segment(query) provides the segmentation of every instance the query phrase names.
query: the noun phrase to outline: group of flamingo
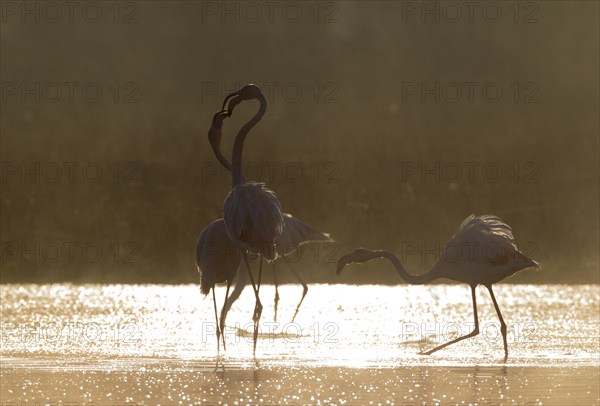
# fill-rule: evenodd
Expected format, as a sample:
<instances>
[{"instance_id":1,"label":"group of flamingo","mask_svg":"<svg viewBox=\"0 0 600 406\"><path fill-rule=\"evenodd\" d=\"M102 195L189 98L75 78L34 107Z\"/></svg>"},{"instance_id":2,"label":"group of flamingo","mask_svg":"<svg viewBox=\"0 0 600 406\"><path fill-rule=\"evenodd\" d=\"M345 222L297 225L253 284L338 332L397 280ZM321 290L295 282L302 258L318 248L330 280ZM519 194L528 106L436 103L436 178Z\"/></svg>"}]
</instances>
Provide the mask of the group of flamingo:
<instances>
[{"instance_id":1,"label":"group of flamingo","mask_svg":"<svg viewBox=\"0 0 600 406\"><path fill-rule=\"evenodd\" d=\"M259 297L263 258L270 262L289 253L288 248L315 241L333 241L328 234L320 232L283 211L278 196L263 183L244 180L242 172L242 156L244 141L249 132L262 118L266 111L266 99L257 85L249 84L226 97L221 110L214 115L208 137L215 156L225 169L232 172L232 189L224 200L223 218L213 221L201 233L196 244L196 264L201 276L201 291L205 296L212 290L216 325L217 349L219 354L221 340L225 350L224 332L226 315L246 284L246 275L250 281L255 295L253 347L254 357L256 353L258 329L263 307ZM499 218L492 215L469 215L446 244L460 251L451 258L443 254L429 272L418 276L407 273L397 257L392 252L360 248L341 257L337 265L337 275L348 264L366 262L376 258L384 258L390 261L402 279L411 284L426 284L440 277L468 284L471 289L474 318L474 330L470 333L452 340L422 353L428 355L459 341L476 336L479 332L476 299L476 286L485 286L490 294L500 323L504 349L504 360L508 359L507 328L492 289L493 284L521 270L531 267L539 268L539 264L519 251L510 227ZM223 120L231 116L236 106L244 100L258 100L259 108L256 114L241 127L235 139L231 164L220 151ZM225 299L219 320L214 286L218 283L227 283ZM249 258L258 257L258 274L256 283L250 268ZM301 277L292 269L294 274L304 287L303 294L294 314L295 318L308 289ZM235 290L229 295L230 285L237 275ZM490 255L485 251L494 246L498 255ZM279 297L276 289L275 304L275 315Z\"/></svg>"},{"instance_id":2,"label":"group of flamingo","mask_svg":"<svg viewBox=\"0 0 600 406\"><path fill-rule=\"evenodd\" d=\"M201 276L201 292L206 295L212 290L216 324L217 352L222 338L223 348L226 348L224 332L226 316L233 303L237 300L246 284L246 275L250 279L255 295L253 350L255 355L258 332L258 325L262 311L262 304L259 297L263 258L272 262L289 254L305 243L321 241L332 242L330 235L320 232L289 214L283 212L277 195L263 183L255 182L245 182L242 173L242 155L244 142L248 133L262 118L266 111L266 99L258 87L251 84L227 96L220 111L215 114L208 135L210 144L217 159L225 169L232 173L232 189L226 198L224 204L224 218L213 221L201 232L196 245L196 263ZM231 116L236 106L244 100L259 100L259 110L239 131L235 139L231 164L222 153L220 148L223 120ZM215 285L224 281L227 285L225 299L221 312L220 321L217 312ZM308 290L307 286L298 273L286 262L293 274L303 286L303 294L296 308L292 321L294 320ZM258 256L259 264L258 277L255 283L249 264L248 256ZM279 297L276 283L275 304L275 319L277 316L277 308ZM230 285L237 275L235 290L229 295Z\"/></svg>"}]
</instances>

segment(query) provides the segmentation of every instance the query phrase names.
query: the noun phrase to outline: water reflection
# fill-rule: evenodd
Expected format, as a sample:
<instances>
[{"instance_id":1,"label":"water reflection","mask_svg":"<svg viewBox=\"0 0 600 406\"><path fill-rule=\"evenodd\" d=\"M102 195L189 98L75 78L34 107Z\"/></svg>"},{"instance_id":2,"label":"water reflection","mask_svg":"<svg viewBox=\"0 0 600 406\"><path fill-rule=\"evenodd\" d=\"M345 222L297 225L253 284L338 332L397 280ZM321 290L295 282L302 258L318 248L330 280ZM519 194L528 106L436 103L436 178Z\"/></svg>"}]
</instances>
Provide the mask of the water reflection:
<instances>
[{"instance_id":1,"label":"water reflection","mask_svg":"<svg viewBox=\"0 0 600 406\"><path fill-rule=\"evenodd\" d=\"M266 304L261 325L257 357L265 365L287 365L302 361L302 365L368 367L393 367L401 365L429 365L462 366L466 364L495 365L502 359L503 353L498 321L491 300L483 294L479 307L481 332L478 336L453 345L425 358L418 353L473 329L468 288L458 285L410 286L369 286L317 285L312 287L296 322L272 322L272 305ZM105 359L124 358L178 359L190 361L215 359L216 338L210 298L201 298L197 286L123 285L66 285L3 285L0 289L1 298L2 356L15 356L29 354L77 358ZM577 365L598 365L600 320L596 317L600 310L597 286L499 285L497 296L502 303L509 332L509 365L546 365L558 363ZM229 313L225 334L228 345L223 359L228 363L251 363L251 311L254 305L253 295L247 289ZM291 318L295 307L296 286L283 286L279 312L281 319ZM273 292L273 286L264 286L262 292L268 298ZM217 289L218 295L224 295L224 289Z\"/></svg>"},{"instance_id":2,"label":"water reflection","mask_svg":"<svg viewBox=\"0 0 600 406\"><path fill-rule=\"evenodd\" d=\"M244 293L228 317L228 347L222 358L225 367L216 370L216 337L206 332L212 321L212 300L200 298L197 286L4 285L0 288L2 308L1 393L3 401L31 402L46 401L179 403L186 404L223 401L243 403L366 403L373 401L393 403L414 402L430 404L493 402L500 404L547 403L599 403L599 331L597 286L555 286L499 285L497 290L511 334L509 361L503 364L502 342L495 329L426 357L417 353L460 332L453 328L472 319L467 289L457 285L413 286L312 286L294 327L288 323L272 324L272 309L266 305L256 364L251 357L252 339L247 333L254 301L250 291ZM491 301L482 299L479 306L481 326L498 324ZM291 316L296 305L293 285L280 287L291 292L280 303L280 317ZM265 298L272 293L272 287L264 286Z\"/></svg>"}]
</instances>

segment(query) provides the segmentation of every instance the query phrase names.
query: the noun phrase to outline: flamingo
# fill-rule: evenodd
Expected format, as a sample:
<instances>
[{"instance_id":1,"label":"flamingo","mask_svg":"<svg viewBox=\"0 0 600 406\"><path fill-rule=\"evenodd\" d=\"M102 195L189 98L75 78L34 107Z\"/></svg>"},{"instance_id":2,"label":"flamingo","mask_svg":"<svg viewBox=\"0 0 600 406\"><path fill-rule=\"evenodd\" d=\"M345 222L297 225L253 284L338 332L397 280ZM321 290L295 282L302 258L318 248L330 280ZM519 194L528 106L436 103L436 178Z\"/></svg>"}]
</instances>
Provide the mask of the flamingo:
<instances>
[{"instance_id":1,"label":"flamingo","mask_svg":"<svg viewBox=\"0 0 600 406\"><path fill-rule=\"evenodd\" d=\"M250 84L243 87L238 91L227 96L224 105L231 97L233 106L244 100L259 99L259 109L255 115L241 127L235 139L233 150L232 187L224 202L224 218L227 234L236 247L241 251L242 257L255 294L255 309L253 315L254 327L253 354L255 357L259 323L263 307L259 297L259 292L263 258L270 262L276 259L278 254L275 248L275 239L280 236L284 228L284 220L280 202L276 194L263 183L259 182L244 182L241 169L243 145L248 132L259 122L266 112L266 100L259 88L255 85ZM259 269L257 283L254 282L248 261L248 253L259 255Z\"/></svg>"},{"instance_id":2,"label":"flamingo","mask_svg":"<svg viewBox=\"0 0 600 406\"><path fill-rule=\"evenodd\" d=\"M220 354L220 337L222 337L223 347L226 351L226 344L223 332L226 315L231 306L240 295L246 284L246 273L238 268L242 267L240 252L228 237L225 221L221 218L210 223L199 235L196 245L196 264L201 277L201 293L207 295L212 289L213 303L216 323L217 353ZM319 239L332 241L328 235L317 231L289 214L284 214L285 228L280 240L281 244L277 246L278 255L285 255L291 251L282 252L282 247L290 248L290 241L296 241L299 246L306 242ZM220 152L220 146L221 132L223 120L231 115L234 106L232 105L230 110L222 110L214 115L209 133L209 139L217 157L226 168L231 170L232 166ZM217 314L217 308L215 292L215 284L224 282L228 283L225 295L226 300L221 311L221 323ZM229 292L232 281L237 276L238 280L237 286L230 297ZM301 300L296 309L295 317L308 288L304 285L305 289Z\"/></svg>"},{"instance_id":3,"label":"flamingo","mask_svg":"<svg viewBox=\"0 0 600 406\"><path fill-rule=\"evenodd\" d=\"M494 215L476 215L472 214L463 221L456 232L448 241L441 257L429 272L421 275L413 275L406 272L397 257L391 252L379 250L374 251L363 248L358 249L340 258L337 268L338 276L345 266L351 263L363 263L376 258L384 258L390 261L400 276L407 282L411 284L426 284L438 278L446 278L451 280L468 284L471 289L474 318L474 328L472 332L440 345L420 354L429 355L450 345L468 338L474 337L479 334L479 328L476 301L476 285L484 285L490 293L500 323L505 355L504 360L508 359L507 329L492 288L493 284L526 268L534 267L541 269L537 262L529 258L517 248L510 226Z\"/></svg>"},{"instance_id":4,"label":"flamingo","mask_svg":"<svg viewBox=\"0 0 600 406\"><path fill-rule=\"evenodd\" d=\"M213 221L201 231L196 243L195 255L196 265L201 277L201 293L206 296L212 289L213 301L216 325L217 349L217 355L220 351L220 338L222 334L218 317L215 290L215 285L218 283L227 282L227 287L225 298L227 298L231 284L236 275L241 262L240 252L231 241L227 234L227 231L224 219L221 218ZM209 133L209 139L214 137L213 133L219 132L224 118L228 116L225 112L221 111L214 115ZM223 335L223 348L226 350L225 340Z\"/></svg>"},{"instance_id":5,"label":"flamingo","mask_svg":"<svg viewBox=\"0 0 600 406\"><path fill-rule=\"evenodd\" d=\"M284 229L282 234L276 238L276 248L278 257L284 258L296 250L302 245L309 243L321 241L324 242L334 242L330 235L319 231L288 213L283 213L284 219ZM232 165L221 152L220 145L222 134L222 125L224 117L230 117L239 100L233 99L226 108L224 103L223 110L215 115L209 134L209 141L217 159L226 170L233 171ZM225 297L227 301L224 305L221 314L221 332L224 327L226 315L232 305L239 297L245 285L245 278L241 277L230 298ZM302 278L294 268L287 262L285 262L293 275L303 285L303 293L292 318L293 322L308 291L308 287ZM279 297L275 266L275 260L273 263L273 271L275 288L274 309L274 319L276 322ZM230 96L224 100L227 101Z\"/></svg>"},{"instance_id":6,"label":"flamingo","mask_svg":"<svg viewBox=\"0 0 600 406\"><path fill-rule=\"evenodd\" d=\"M213 302L216 322L217 354L220 352L220 339L222 333L217 312L217 306L215 292L215 284L225 282L227 282L226 299L233 279L238 273L238 269L240 266L240 252L228 237L225 223L222 218L212 222L201 231L196 244L196 264L201 277L201 293L206 295L212 290ZM223 347L226 351L225 339L223 335Z\"/></svg>"}]
</instances>

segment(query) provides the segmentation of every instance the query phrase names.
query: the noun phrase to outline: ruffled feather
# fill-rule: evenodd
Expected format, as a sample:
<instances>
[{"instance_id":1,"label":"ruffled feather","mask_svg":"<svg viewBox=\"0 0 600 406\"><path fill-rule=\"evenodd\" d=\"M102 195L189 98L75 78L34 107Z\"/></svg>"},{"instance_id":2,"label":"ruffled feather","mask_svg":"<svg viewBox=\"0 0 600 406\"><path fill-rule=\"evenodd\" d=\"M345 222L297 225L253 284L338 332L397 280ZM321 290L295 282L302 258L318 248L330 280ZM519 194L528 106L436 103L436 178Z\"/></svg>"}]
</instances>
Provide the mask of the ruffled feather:
<instances>
[{"instance_id":1,"label":"ruffled feather","mask_svg":"<svg viewBox=\"0 0 600 406\"><path fill-rule=\"evenodd\" d=\"M276 194L266 187L265 183L253 182L248 182L233 188L226 198L224 205L224 219L229 237L242 249L249 252L260 254L266 259L271 261L278 257L275 249L275 239L280 236L284 228L284 221L280 203Z\"/></svg>"}]
</instances>

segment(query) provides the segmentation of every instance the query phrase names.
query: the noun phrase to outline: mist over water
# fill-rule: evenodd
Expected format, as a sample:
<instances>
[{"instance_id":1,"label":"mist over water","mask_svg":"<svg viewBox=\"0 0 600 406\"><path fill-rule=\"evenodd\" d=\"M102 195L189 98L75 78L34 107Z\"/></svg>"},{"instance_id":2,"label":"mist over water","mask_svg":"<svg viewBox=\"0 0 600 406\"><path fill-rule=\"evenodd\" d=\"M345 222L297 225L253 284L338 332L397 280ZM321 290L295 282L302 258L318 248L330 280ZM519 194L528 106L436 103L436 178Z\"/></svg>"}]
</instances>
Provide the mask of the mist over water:
<instances>
[{"instance_id":1,"label":"mist over water","mask_svg":"<svg viewBox=\"0 0 600 406\"><path fill-rule=\"evenodd\" d=\"M495 2L501 17L483 14L483 3L454 22L445 2L435 2L434 14L423 17L419 2L347 1L301 4L301 19L290 21L279 7L270 21L266 9L255 22L242 2L232 2L233 14L223 14L222 2L137 2L103 10L102 18L92 24L75 12L73 21L50 22L43 9L33 16L4 10L2 25L2 149L2 228L2 282L126 282L191 283L198 280L193 261L193 245L202 227L222 215L222 203L231 181L214 158L206 139L211 118L226 94L249 82L258 83L268 100L267 114L246 141L244 168L247 179L266 181L278 194L285 210L337 239L332 262L305 251L300 266L308 282L337 283L333 265L338 256L358 246L387 249L405 257L407 268L421 273L435 262L437 252L468 213L495 213L512 226L519 245L544 266L543 273L522 272L509 281L525 283L598 283L598 203L598 3L588 1L515 3ZM257 107L248 102L224 126L223 150L229 155L236 131ZM398 283L395 273L371 265L343 282Z\"/></svg>"}]
</instances>

